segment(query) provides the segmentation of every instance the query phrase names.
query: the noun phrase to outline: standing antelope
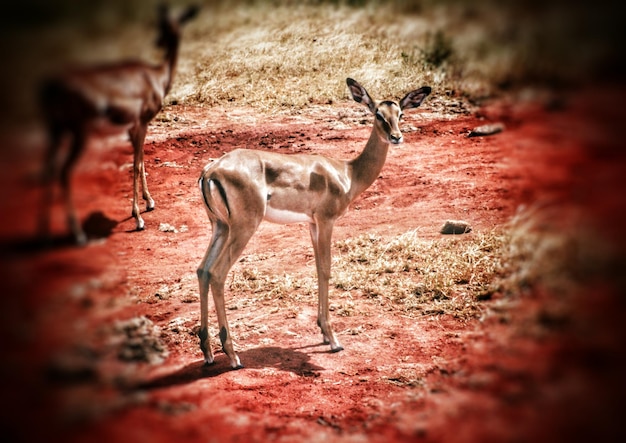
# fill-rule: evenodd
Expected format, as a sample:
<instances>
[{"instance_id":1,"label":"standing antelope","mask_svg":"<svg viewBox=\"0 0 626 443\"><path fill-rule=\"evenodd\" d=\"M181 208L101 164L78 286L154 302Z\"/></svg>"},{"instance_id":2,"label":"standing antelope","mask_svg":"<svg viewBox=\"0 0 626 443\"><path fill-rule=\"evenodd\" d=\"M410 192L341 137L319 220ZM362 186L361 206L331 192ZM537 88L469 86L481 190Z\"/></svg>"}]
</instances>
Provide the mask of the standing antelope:
<instances>
[{"instance_id":1,"label":"standing antelope","mask_svg":"<svg viewBox=\"0 0 626 443\"><path fill-rule=\"evenodd\" d=\"M375 115L374 125L369 139L362 153L355 159L348 161L337 160L318 155L293 154L289 155L245 149L232 151L204 168L198 181L212 226L212 240L197 271L200 294L201 323L199 332L200 344L207 365L214 361L207 327L208 317L208 293L210 284L217 313L220 341L233 369L242 368L240 360L234 350L225 311L224 288L227 273L263 220L280 223L308 222L315 256L318 280L318 312L317 323L322 332L324 343L330 344L331 353L343 350L332 329L329 319L328 289L331 264L331 237L335 221L344 214L350 203L375 181L385 162L389 144L399 144L404 140L398 125L403 110L418 107L432 89L426 86L410 92L399 102L374 100L358 82L348 77L347 84L355 101L362 103Z\"/></svg>"},{"instance_id":2,"label":"standing antelope","mask_svg":"<svg viewBox=\"0 0 626 443\"><path fill-rule=\"evenodd\" d=\"M164 59L159 65L152 65L137 61L128 61L110 65L100 65L68 72L58 77L47 80L42 86L40 93L40 101L49 136L49 143L44 160L44 180L46 187L43 198L39 227L41 233L47 235L49 228L49 220L53 196L53 181L58 178L66 207L68 226L78 244L85 244L87 239L76 217L71 194L70 173L82 151L90 134L109 134L127 131L133 147L133 193L132 214L135 218L137 231L145 228L138 204L139 180L141 176L142 193L148 212L156 206L148 190L145 172L143 147L148 124L161 109L164 97L170 90L177 60L182 25L197 14L198 8L192 5L176 18L171 16L166 6L160 6L159 11L159 35L156 45L165 51ZM58 152L66 136L71 138L69 150L58 172L56 164Z\"/></svg>"}]
</instances>

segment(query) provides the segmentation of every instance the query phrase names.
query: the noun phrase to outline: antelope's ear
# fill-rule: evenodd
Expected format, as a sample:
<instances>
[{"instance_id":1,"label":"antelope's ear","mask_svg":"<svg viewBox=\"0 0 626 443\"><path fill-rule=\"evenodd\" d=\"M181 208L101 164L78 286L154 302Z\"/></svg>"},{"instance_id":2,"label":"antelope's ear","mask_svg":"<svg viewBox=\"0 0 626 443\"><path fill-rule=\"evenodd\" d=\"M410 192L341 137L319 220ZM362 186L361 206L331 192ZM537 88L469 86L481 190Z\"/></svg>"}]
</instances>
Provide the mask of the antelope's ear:
<instances>
[{"instance_id":1,"label":"antelope's ear","mask_svg":"<svg viewBox=\"0 0 626 443\"><path fill-rule=\"evenodd\" d=\"M431 92L431 87L425 86L410 92L399 102L401 110L415 108L421 105L423 101Z\"/></svg>"},{"instance_id":2,"label":"antelope's ear","mask_svg":"<svg viewBox=\"0 0 626 443\"><path fill-rule=\"evenodd\" d=\"M179 19L179 23L184 23L193 18L198 14L199 10L199 6L197 5L191 5L182 13Z\"/></svg>"},{"instance_id":3,"label":"antelope's ear","mask_svg":"<svg viewBox=\"0 0 626 443\"><path fill-rule=\"evenodd\" d=\"M350 78L346 78L346 82L349 88L353 98L356 102L365 104L371 112L374 113L376 108L376 104L370 96L363 86L362 86L356 81Z\"/></svg>"}]
</instances>

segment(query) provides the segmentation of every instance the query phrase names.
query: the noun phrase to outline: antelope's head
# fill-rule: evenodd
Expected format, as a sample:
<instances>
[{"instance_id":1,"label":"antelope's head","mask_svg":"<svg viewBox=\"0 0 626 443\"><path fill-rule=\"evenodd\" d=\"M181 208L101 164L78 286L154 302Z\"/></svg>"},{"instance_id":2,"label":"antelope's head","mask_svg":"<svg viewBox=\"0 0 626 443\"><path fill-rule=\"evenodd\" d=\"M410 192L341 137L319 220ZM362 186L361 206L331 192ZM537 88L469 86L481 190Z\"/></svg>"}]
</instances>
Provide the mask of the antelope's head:
<instances>
[{"instance_id":1,"label":"antelope's head","mask_svg":"<svg viewBox=\"0 0 626 443\"><path fill-rule=\"evenodd\" d=\"M346 81L353 98L356 102L363 103L375 117L374 128L377 133L383 142L395 144L400 144L403 140L403 135L399 128L399 122L402 117L404 110L418 107L427 96L431 93L431 89L428 85L412 91L407 94L398 102L390 100L379 101L373 100L364 87L350 77Z\"/></svg>"}]
</instances>

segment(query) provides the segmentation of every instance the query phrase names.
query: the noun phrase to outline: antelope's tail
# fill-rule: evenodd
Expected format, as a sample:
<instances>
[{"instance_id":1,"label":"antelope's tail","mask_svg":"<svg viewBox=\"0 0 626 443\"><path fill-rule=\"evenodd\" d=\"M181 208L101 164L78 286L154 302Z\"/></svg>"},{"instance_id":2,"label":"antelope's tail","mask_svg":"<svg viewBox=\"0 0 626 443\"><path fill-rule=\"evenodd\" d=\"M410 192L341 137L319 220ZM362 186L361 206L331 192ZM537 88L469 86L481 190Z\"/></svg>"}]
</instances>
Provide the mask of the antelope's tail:
<instances>
[{"instance_id":1,"label":"antelope's tail","mask_svg":"<svg viewBox=\"0 0 626 443\"><path fill-rule=\"evenodd\" d=\"M209 217L215 218L219 221L226 223L230 216L230 210L226 193L222 185L217 179L209 177L206 169L205 169L199 179L198 182Z\"/></svg>"}]
</instances>

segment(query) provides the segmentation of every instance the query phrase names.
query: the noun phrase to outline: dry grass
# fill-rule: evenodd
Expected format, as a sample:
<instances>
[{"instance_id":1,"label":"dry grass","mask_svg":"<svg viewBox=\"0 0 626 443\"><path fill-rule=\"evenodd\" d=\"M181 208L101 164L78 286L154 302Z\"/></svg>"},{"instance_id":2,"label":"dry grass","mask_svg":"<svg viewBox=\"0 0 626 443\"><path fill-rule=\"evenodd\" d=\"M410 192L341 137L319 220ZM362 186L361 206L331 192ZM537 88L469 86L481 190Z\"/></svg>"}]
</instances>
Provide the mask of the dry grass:
<instances>
[{"instance_id":1,"label":"dry grass","mask_svg":"<svg viewBox=\"0 0 626 443\"><path fill-rule=\"evenodd\" d=\"M432 86L434 91L427 104L430 109L453 113L467 111L472 104L501 93L504 89L535 85L553 85L584 77L602 60L612 60L608 45L602 46L603 32L594 34L594 39L587 38L585 34L610 29L600 18L585 27L577 26L588 13L571 6L564 11L551 3L526 7L523 2L499 2L488 0L478 2L438 1L278 1L205 2L200 16L185 29L176 81L166 102L215 106L249 106L260 112L299 112L310 106L331 105L337 101L349 99L344 78L351 76L362 82L377 96L398 96L410 89L426 84ZM11 44L0 47L12 68L2 74L7 93L0 104L18 112L18 117L35 116L34 91L41 76L69 64L86 64L130 58L156 60L158 56L153 47L156 0L139 2L111 1L83 9L62 2L33 19L31 11L22 11L22 27L14 24L2 30Z\"/></svg>"},{"instance_id":2,"label":"dry grass","mask_svg":"<svg viewBox=\"0 0 626 443\"><path fill-rule=\"evenodd\" d=\"M336 244L340 254L336 256L335 270L333 282L338 289L356 292L366 297L379 300L386 306L392 306L406 314L451 314L463 318L475 316L479 310L476 302L483 294L497 290L492 285L503 268L502 253L506 237L495 232L475 234L464 238L429 240L421 240L415 230L394 238L389 238L367 235L347 240Z\"/></svg>"},{"instance_id":3,"label":"dry grass","mask_svg":"<svg viewBox=\"0 0 626 443\"><path fill-rule=\"evenodd\" d=\"M260 272L255 266L245 266L238 270L233 270L227 284L228 290L236 294L249 294L253 296L255 300L264 300L262 301L272 300L273 305L276 300L284 300L288 303L298 301L316 294L316 282L313 277L307 278L292 275L287 273L279 274ZM246 300L233 300L234 306L240 306Z\"/></svg>"},{"instance_id":4,"label":"dry grass","mask_svg":"<svg viewBox=\"0 0 626 443\"><path fill-rule=\"evenodd\" d=\"M185 47L191 64L181 64L178 84L183 85L171 96L178 100L221 105L233 102L265 110L301 108L311 104L331 104L340 99L348 97L344 79L350 76L358 79L380 95L398 95L413 87L428 84L441 91L444 78L426 67L420 60L410 60L402 55L414 49L415 43L426 39L430 28L424 20L404 20L400 24L391 12L364 8L303 6L280 6L271 8L264 4L239 8L225 16L220 12L207 18L214 25L196 30Z\"/></svg>"},{"instance_id":5,"label":"dry grass","mask_svg":"<svg viewBox=\"0 0 626 443\"><path fill-rule=\"evenodd\" d=\"M468 109L468 103L494 94L511 69L519 69L510 42L497 42L493 35L502 31L496 25L508 20L508 10L478 7L480 12L477 17L468 19L468 7L457 3L430 5L408 12L403 2L363 2L361 7L348 6L345 2L251 2L243 2L233 7L208 10L186 39L177 82L169 99L178 102L223 105L235 104L249 106L265 111L301 109L310 105L327 105L349 97L344 83L346 77L353 77L365 84L378 96L398 96L411 89L428 83L435 92L429 101L431 107L456 112Z\"/></svg>"},{"instance_id":6,"label":"dry grass","mask_svg":"<svg viewBox=\"0 0 626 443\"><path fill-rule=\"evenodd\" d=\"M393 1L265 1L229 3L228 7L208 8L187 36L176 87L171 96L176 102L249 105L261 110L300 109L311 104L331 104L348 96L344 81L349 75L367 85L380 96L397 96L410 89L426 84L433 87L434 93L429 100L431 107L453 111L502 92L502 88L563 83L585 75L604 54L592 45L586 45L582 55L576 42L585 38L576 24L587 14L572 6L565 11L553 4L526 6L523 2Z\"/></svg>"}]
</instances>

